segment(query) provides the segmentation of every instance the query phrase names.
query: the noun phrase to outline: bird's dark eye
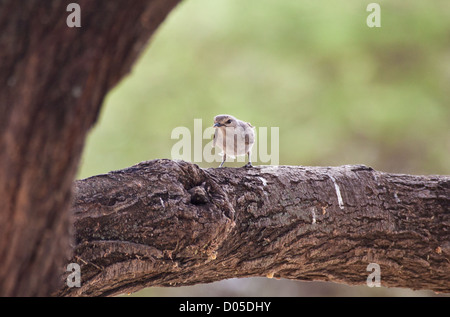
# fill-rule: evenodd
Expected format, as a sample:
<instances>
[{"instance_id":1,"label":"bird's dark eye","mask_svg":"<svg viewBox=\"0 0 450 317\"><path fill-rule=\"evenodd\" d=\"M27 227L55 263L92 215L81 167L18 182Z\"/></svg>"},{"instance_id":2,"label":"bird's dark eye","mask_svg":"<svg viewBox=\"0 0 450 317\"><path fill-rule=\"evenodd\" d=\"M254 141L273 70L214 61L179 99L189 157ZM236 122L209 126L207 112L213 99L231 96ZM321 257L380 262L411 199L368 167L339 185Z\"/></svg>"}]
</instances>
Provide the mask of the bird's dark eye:
<instances>
[{"instance_id":1,"label":"bird's dark eye","mask_svg":"<svg viewBox=\"0 0 450 317\"><path fill-rule=\"evenodd\" d=\"M229 120L225 122L228 124L232 123L231 122L231 119L230 118Z\"/></svg>"}]
</instances>

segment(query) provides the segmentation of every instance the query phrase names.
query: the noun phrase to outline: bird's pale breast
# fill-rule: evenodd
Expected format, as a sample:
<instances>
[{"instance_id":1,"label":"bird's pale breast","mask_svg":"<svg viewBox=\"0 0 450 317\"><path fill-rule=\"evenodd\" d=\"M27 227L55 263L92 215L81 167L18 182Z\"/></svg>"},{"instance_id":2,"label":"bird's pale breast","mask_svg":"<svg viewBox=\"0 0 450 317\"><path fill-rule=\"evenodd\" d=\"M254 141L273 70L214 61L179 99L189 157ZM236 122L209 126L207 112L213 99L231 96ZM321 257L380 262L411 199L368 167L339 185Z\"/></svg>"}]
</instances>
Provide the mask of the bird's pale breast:
<instances>
[{"instance_id":1,"label":"bird's pale breast","mask_svg":"<svg viewBox=\"0 0 450 317\"><path fill-rule=\"evenodd\" d=\"M240 126L236 127L237 128L231 127L217 129L216 139L216 145L220 147L224 153L228 156L232 156L245 155L252 148L254 141L254 134L253 129L248 126L244 128Z\"/></svg>"}]
</instances>

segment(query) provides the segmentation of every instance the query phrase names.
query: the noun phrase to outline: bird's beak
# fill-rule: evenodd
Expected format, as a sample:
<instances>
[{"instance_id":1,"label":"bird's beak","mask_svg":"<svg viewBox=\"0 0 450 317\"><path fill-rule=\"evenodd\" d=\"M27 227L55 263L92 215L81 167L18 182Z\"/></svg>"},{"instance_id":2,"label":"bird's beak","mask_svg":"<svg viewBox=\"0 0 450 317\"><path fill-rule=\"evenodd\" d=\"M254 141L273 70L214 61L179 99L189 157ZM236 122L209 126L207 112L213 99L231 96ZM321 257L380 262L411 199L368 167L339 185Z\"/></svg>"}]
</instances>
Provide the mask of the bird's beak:
<instances>
[{"instance_id":1,"label":"bird's beak","mask_svg":"<svg viewBox=\"0 0 450 317\"><path fill-rule=\"evenodd\" d=\"M222 125L222 124L218 122L214 124L213 127L221 127Z\"/></svg>"}]
</instances>

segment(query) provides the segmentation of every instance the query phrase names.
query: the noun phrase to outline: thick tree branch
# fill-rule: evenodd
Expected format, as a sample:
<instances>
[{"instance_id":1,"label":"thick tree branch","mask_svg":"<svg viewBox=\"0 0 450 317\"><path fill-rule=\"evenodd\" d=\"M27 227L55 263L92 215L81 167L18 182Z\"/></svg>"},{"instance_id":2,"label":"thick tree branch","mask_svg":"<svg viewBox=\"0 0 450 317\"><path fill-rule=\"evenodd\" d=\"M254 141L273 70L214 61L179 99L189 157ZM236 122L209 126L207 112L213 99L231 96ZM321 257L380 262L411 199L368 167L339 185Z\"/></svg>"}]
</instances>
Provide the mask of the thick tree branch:
<instances>
[{"instance_id":1,"label":"thick tree branch","mask_svg":"<svg viewBox=\"0 0 450 317\"><path fill-rule=\"evenodd\" d=\"M381 268L381 282L383 286L433 290L439 292L450 292L450 176L417 176L382 173L364 166L349 166L333 167L261 166L249 169L241 168L201 169L196 165L182 161L156 160L142 163L126 169L77 181L75 185L75 200L73 205L76 235L75 255L69 262L80 263L82 284L80 288L63 286L56 295L69 296L102 296L134 291L150 286L177 286L211 282L234 277L264 276L289 279L330 281L349 284L365 284L369 272L365 271L369 263L378 263Z\"/></svg>"}]
</instances>

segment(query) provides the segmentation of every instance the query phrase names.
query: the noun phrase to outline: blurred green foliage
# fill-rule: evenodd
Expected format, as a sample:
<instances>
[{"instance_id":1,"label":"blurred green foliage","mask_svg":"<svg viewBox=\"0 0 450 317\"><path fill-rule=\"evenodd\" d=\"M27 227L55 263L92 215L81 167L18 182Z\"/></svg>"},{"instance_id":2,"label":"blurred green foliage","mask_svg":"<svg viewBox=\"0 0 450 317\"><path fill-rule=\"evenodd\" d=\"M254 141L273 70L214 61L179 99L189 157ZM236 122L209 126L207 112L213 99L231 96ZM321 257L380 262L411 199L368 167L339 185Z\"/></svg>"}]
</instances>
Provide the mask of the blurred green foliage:
<instances>
[{"instance_id":1,"label":"blurred green foliage","mask_svg":"<svg viewBox=\"0 0 450 317\"><path fill-rule=\"evenodd\" d=\"M212 125L214 116L223 113L231 114L258 127L280 127L280 165L337 165L361 163L383 171L416 174L450 174L450 0L378 1L381 6L381 28L369 28L366 24L368 1L352 0L343 1L331 0L184 0L170 15L155 35L130 74L107 96L98 122L88 138L78 176L82 178L130 166L141 161L157 158L171 158L171 148L178 141L170 139L174 127L185 126L192 130L195 117L203 119L203 128ZM285 288L287 281L281 289L270 287L271 295L308 295L317 284L308 284L307 289ZM260 284L252 291L224 293L224 284L220 284L221 294L244 295L267 287ZM344 286L338 291L322 291L314 294L349 294ZM157 295L161 291L147 290L146 294ZM199 163L201 167L218 166L214 164ZM360 295L361 287L350 294ZM241 162L225 166L242 166ZM183 294L193 295L191 288Z\"/></svg>"},{"instance_id":2,"label":"blurred green foliage","mask_svg":"<svg viewBox=\"0 0 450 317\"><path fill-rule=\"evenodd\" d=\"M366 24L368 2L353 0L342 2L330 0L315 1L283 0L185 0L175 9L153 37L148 47L127 77L107 95L98 123L88 138L79 173L80 178L130 166L141 161L157 158L171 158L171 148L178 140L171 140L171 130L180 125L193 129L193 118L203 118L203 128L210 126L215 115L223 113L231 114L258 127L280 127L280 165L337 165L361 163L383 171L417 174L450 174L450 4L448 0L378 1L381 7L381 28L369 28ZM219 164L198 163L205 168ZM243 163L228 163L227 166L239 166Z\"/></svg>"}]
</instances>

